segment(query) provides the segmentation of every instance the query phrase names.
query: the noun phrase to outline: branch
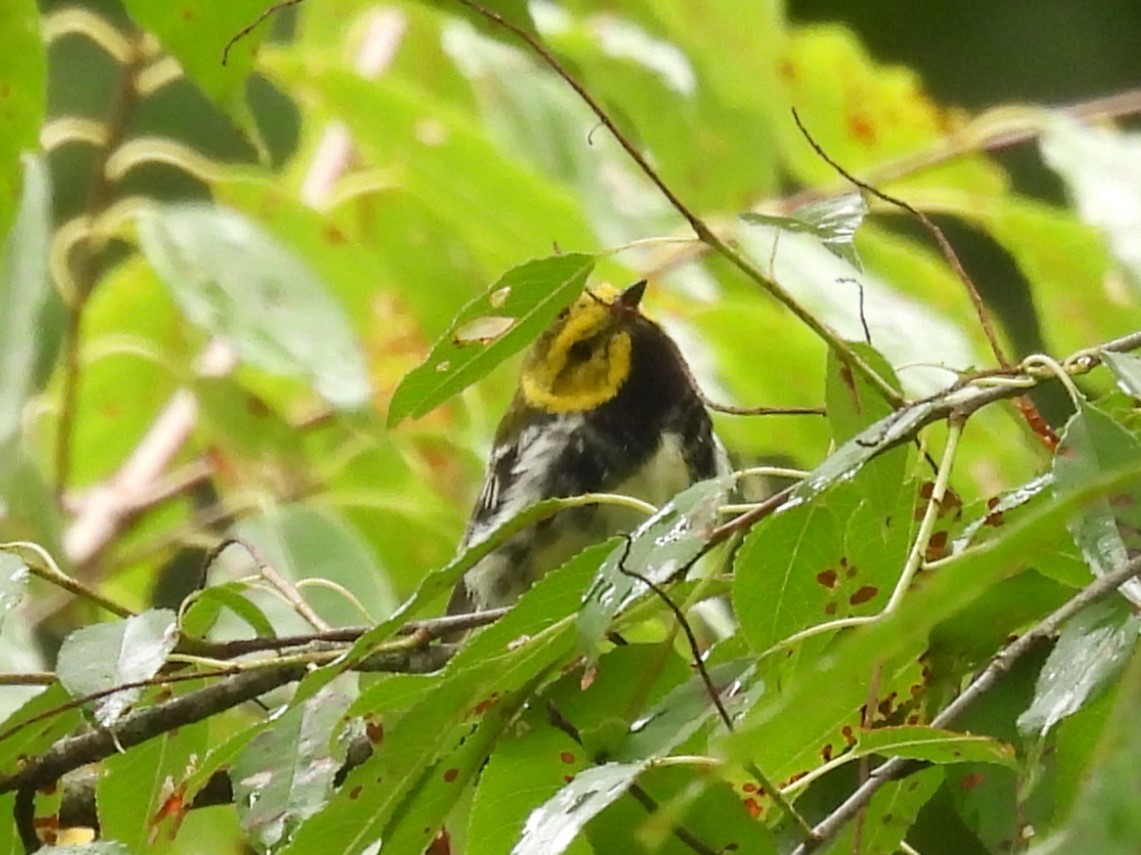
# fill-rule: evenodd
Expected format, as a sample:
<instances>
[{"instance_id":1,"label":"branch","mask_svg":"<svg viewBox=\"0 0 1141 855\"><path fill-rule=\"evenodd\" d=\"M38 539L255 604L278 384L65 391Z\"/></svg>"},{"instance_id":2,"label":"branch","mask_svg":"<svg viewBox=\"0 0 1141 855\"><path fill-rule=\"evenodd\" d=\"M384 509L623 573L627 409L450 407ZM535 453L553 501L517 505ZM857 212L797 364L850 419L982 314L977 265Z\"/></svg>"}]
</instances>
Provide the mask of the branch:
<instances>
[{"instance_id":1,"label":"branch","mask_svg":"<svg viewBox=\"0 0 1141 855\"><path fill-rule=\"evenodd\" d=\"M865 463L893 448L915 439L923 428L935 422L953 418L965 419L978 410L997 401L1019 397L1044 380L1058 379L1054 370L1043 369L1031 355L1018 368L989 370L975 374L932 396L908 404L880 422L880 435L868 443L871 448ZM1141 348L1141 330L1072 354L1061 362L1061 366L1069 376L1084 374L1101 364L1101 354L1105 352L1123 352ZM746 530L781 507L796 488L790 487L759 504L749 511L723 524L712 533L709 539L710 548L739 531Z\"/></svg>"},{"instance_id":2,"label":"branch","mask_svg":"<svg viewBox=\"0 0 1141 855\"><path fill-rule=\"evenodd\" d=\"M861 190L903 210L915 217L934 239L946 261L966 290L997 363L1004 368L1010 365L991 323L980 295L973 281L967 273L954 249L940 228L923 212L901 198L890 195L869 183L854 176L831 157L812 136L794 108L792 112L795 123L817 155L842 176ZM865 334L868 329L865 322Z\"/></svg>"},{"instance_id":3,"label":"branch","mask_svg":"<svg viewBox=\"0 0 1141 855\"><path fill-rule=\"evenodd\" d=\"M607 129L642 172L666 198L670 204L689 224L700 240L727 260L747 277L789 310L872 385L884 399L894 407L902 407L904 400L885 379L880 376L871 365L833 330L809 312L775 281L766 276L743 256L724 241L691 209L668 186L634 144L617 126L603 107L534 35L490 9L473 0L456 0L461 4L515 35L550 68L571 87Z\"/></svg>"},{"instance_id":4,"label":"branch","mask_svg":"<svg viewBox=\"0 0 1141 855\"><path fill-rule=\"evenodd\" d=\"M1064 623L1087 607L1110 596L1123 584L1141 573L1141 555L1093 582L1019 638L1001 650L958 697L930 721L931 728L946 728L970 706L992 688L1005 673L1040 641L1053 637ZM915 761L897 757L887 761L875 769L869 778L814 828L814 837L794 849L790 855L807 855L830 840L867 805L879 789L887 783L905 776L916 768Z\"/></svg>"},{"instance_id":5,"label":"branch","mask_svg":"<svg viewBox=\"0 0 1141 855\"><path fill-rule=\"evenodd\" d=\"M169 731L205 719L252 700L276 688L301 679L308 671L307 664L291 662L277 667L265 667L226 678L212 685L127 716L111 729L101 728L59 740L41 755L24 759L18 771L8 775L0 775L0 793L46 786L82 766L102 760ZM442 667L454 653L454 645L436 645L428 647L385 651L366 657L359 665L360 670L415 673L429 673Z\"/></svg>"}]
</instances>

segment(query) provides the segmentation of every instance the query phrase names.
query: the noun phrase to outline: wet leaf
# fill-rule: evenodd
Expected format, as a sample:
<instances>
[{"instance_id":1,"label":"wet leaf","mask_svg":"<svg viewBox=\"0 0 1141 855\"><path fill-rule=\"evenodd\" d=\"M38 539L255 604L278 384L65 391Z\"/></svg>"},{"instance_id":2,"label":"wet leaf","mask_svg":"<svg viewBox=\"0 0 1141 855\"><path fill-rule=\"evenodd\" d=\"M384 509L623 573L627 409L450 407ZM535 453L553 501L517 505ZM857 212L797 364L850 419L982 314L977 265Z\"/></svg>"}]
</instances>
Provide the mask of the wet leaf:
<instances>
[{"instance_id":1,"label":"wet leaf","mask_svg":"<svg viewBox=\"0 0 1141 855\"><path fill-rule=\"evenodd\" d=\"M587 822L624 794L649 764L649 760L631 763L609 763L584 770L547 802L532 812L525 825L522 837L511 851L511 855L558 855L565 851Z\"/></svg>"},{"instance_id":2,"label":"wet leaf","mask_svg":"<svg viewBox=\"0 0 1141 855\"><path fill-rule=\"evenodd\" d=\"M87 626L72 633L64 640L58 656L57 671L61 682L74 698L102 691L127 683L148 680L156 675L177 643L176 616L171 610L160 609L147 611L127 619ZM142 694L143 688L132 688L113 693L95 702L95 718L104 726L111 726Z\"/></svg>"},{"instance_id":3,"label":"wet leaf","mask_svg":"<svg viewBox=\"0 0 1141 855\"><path fill-rule=\"evenodd\" d=\"M716 478L697 483L683 491L637 528L628 541L613 551L584 597L578 623L579 644L592 657L597 657L599 642L606 632L613 617L645 591L645 585L632 574L642 575L656 584L662 584L684 571L702 552L719 520L718 509L728 494L732 483L730 478Z\"/></svg>"},{"instance_id":4,"label":"wet leaf","mask_svg":"<svg viewBox=\"0 0 1141 855\"><path fill-rule=\"evenodd\" d=\"M321 809L330 795L334 778L344 760L345 750L332 742L339 730L340 718L349 705L348 685L331 684L304 703L289 709L276 719L270 728L256 735L236 759L230 773L234 789L234 800L243 830L264 850L271 850L287 839L301 822Z\"/></svg>"},{"instance_id":5,"label":"wet leaf","mask_svg":"<svg viewBox=\"0 0 1141 855\"><path fill-rule=\"evenodd\" d=\"M582 291L594 263L591 255L567 254L529 262L507 272L482 295L463 308L453 322L451 329L439 340L423 363L405 376L393 395L386 418L390 428L406 417L418 418L488 374L494 367L529 344L554 320L556 314ZM470 330L485 331L501 330L496 336L473 335Z\"/></svg>"},{"instance_id":6,"label":"wet leaf","mask_svg":"<svg viewBox=\"0 0 1141 855\"><path fill-rule=\"evenodd\" d=\"M933 797L944 779L944 771L938 767L919 771L899 781L892 781L881 788L871 800L858 822L849 823L825 851L828 855L886 855L896 853L923 806Z\"/></svg>"},{"instance_id":7,"label":"wet leaf","mask_svg":"<svg viewBox=\"0 0 1141 855\"><path fill-rule=\"evenodd\" d=\"M739 214L740 219L749 224L771 226L785 231L811 234L819 240L829 252L846 261L859 271L863 269L854 244L855 233L868 212L868 206L861 193L851 193L830 198L801 207L787 217L773 216L750 212Z\"/></svg>"},{"instance_id":8,"label":"wet leaf","mask_svg":"<svg viewBox=\"0 0 1141 855\"><path fill-rule=\"evenodd\" d=\"M1018 719L1018 727L1023 733L1044 736L1059 721L1080 709L1103 690L1109 682L1116 678L1135 647L1141 627L1141 621L1123 600L1109 600L1089 607L1074 617L1064 626L1055 646L1039 674L1032 704Z\"/></svg>"},{"instance_id":9,"label":"wet leaf","mask_svg":"<svg viewBox=\"0 0 1141 855\"><path fill-rule=\"evenodd\" d=\"M1127 394L1135 398L1141 398L1141 358L1133 354L1127 353L1115 353L1106 351L1101 354L1102 361L1113 373L1119 387Z\"/></svg>"}]
</instances>

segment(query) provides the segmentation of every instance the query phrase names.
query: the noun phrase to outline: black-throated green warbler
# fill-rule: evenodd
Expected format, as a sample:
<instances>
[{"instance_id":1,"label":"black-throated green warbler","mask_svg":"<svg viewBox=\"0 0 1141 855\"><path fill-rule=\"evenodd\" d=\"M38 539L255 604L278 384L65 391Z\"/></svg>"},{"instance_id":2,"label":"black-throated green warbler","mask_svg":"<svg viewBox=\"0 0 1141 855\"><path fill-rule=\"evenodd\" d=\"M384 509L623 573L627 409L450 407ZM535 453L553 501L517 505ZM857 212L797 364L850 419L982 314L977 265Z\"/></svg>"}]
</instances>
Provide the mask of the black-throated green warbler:
<instances>
[{"instance_id":1,"label":"black-throated green warbler","mask_svg":"<svg viewBox=\"0 0 1141 855\"><path fill-rule=\"evenodd\" d=\"M622 291L605 283L588 288L540 337L524 361L517 393L496 434L485 480L463 541L465 547L485 540L497 527L539 500L595 492L620 493L660 505L690 484L728 471L727 459L677 346L658 325L638 311L646 283L642 281ZM451 615L511 605L537 578L569 559L585 546L620 531L632 531L641 520L636 511L611 505L594 505L562 511L511 537L468 571L455 588L447 609Z\"/></svg>"}]
</instances>

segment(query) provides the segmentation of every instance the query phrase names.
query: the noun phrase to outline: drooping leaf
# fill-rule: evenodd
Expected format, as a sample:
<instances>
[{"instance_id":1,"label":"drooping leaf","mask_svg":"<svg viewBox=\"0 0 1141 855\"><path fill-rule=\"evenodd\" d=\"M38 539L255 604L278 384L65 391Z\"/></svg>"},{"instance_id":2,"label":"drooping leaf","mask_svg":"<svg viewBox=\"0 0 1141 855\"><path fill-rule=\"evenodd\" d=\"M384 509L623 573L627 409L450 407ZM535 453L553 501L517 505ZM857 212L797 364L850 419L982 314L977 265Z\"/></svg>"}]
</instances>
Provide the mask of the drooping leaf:
<instances>
[{"instance_id":1,"label":"drooping leaf","mask_svg":"<svg viewBox=\"0 0 1141 855\"><path fill-rule=\"evenodd\" d=\"M1120 388L1125 392L1135 398L1141 398L1141 358L1133 354L1127 353L1105 352L1101 353L1102 361L1112 371Z\"/></svg>"},{"instance_id":2,"label":"drooping leaf","mask_svg":"<svg viewBox=\"0 0 1141 855\"><path fill-rule=\"evenodd\" d=\"M74 697L97 693L123 684L150 679L156 675L177 643L176 616L171 610L155 609L121 620L87 626L73 632L64 641L58 656L57 671L61 682ZM111 726L142 694L143 688L130 688L108 695L95 702L95 716L102 725Z\"/></svg>"},{"instance_id":3,"label":"drooping leaf","mask_svg":"<svg viewBox=\"0 0 1141 855\"><path fill-rule=\"evenodd\" d=\"M1117 467L1141 461L1141 442L1110 416L1092 405L1085 405L1068 422L1055 455L1053 473L1056 493L1061 494L1080 487L1101 474ZM1141 546L1141 531L1136 507L1141 500L1141 490L1134 485L1120 494L1096 501L1068 522L1068 528L1094 576L1102 576L1127 560L1130 548ZM1119 589L1134 604L1141 604L1141 581L1133 579Z\"/></svg>"},{"instance_id":4,"label":"drooping leaf","mask_svg":"<svg viewBox=\"0 0 1141 855\"><path fill-rule=\"evenodd\" d=\"M1123 600L1110 600L1089 607L1067 622L1039 675L1032 704L1018 719L1018 727L1023 733L1044 736L1061 720L1077 711L1094 698L1118 675L1134 649L1141 629L1141 621Z\"/></svg>"},{"instance_id":5,"label":"drooping leaf","mask_svg":"<svg viewBox=\"0 0 1141 855\"><path fill-rule=\"evenodd\" d=\"M420 417L453 395L485 376L498 364L530 343L551 323L557 313L581 292L593 267L593 258L580 254L569 254L529 262L507 272L482 295L463 308L454 320L451 328L435 345L426 360L403 379L394 394L388 410L388 425L393 426L407 416Z\"/></svg>"},{"instance_id":6,"label":"drooping leaf","mask_svg":"<svg viewBox=\"0 0 1141 855\"><path fill-rule=\"evenodd\" d=\"M234 797L244 831L264 851L272 851L288 839L301 822L321 809L331 793L333 780L345 757L343 746L339 750L335 740L340 719L350 702L345 686L331 684L302 704L290 708L268 728L255 736L236 759L231 769Z\"/></svg>"},{"instance_id":7,"label":"drooping leaf","mask_svg":"<svg viewBox=\"0 0 1141 855\"><path fill-rule=\"evenodd\" d=\"M686 489L637 528L628 542L613 550L584 597L578 623L579 643L589 656L597 657L599 644L614 616L645 590L645 586L634 574L643 576L656 584L662 584L684 570L700 556L718 522L718 509L729 492L732 480L722 477L699 482Z\"/></svg>"},{"instance_id":8,"label":"drooping leaf","mask_svg":"<svg viewBox=\"0 0 1141 855\"><path fill-rule=\"evenodd\" d=\"M901 757L941 764L968 762L994 763L1014 768L1018 767L1013 747L1002 743L988 736L963 733L916 725L877 728L859 731L852 752L855 757L877 754L889 757Z\"/></svg>"},{"instance_id":9,"label":"drooping leaf","mask_svg":"<svg viewBox=\"0 0 1141 855\"><path fill-rule=\"evenodd\" d=\"M142 216L139 227L142 248L188 318L206 330L233 343L240 357L270 372L305 379L328 402L342 409L356 409L367 403L370 387L364 360L343 309L331 299L324 286L300 260L247 219L232 211L198 204L176 204L157 208Z\"/></svg>"},{"instance_id":10,"label":"drooping leaf","mask_svg":"<svg viewBox=\"0 0 1141 855\"><path fill-rule=\"evenodd\" d=\"M868 212L867 202L860 193L851 193L808 204L798 209L790 216L784 217L747 212L738 215L743 221L750 224L771 226L785 231L806 233L814 236L831 252L839 258L846 261L861 272L863 268L854 244L855 233Z\"/></svg>"},{"instance_id":11,"label":"drooping leaf","mask_svg":"<svg viewBox=\"0 0 1141 855\"><path fill-rule=\"evenodd\" d=\"M211 585L203 589L182 616L182 631L188 635L204 637L214 625L223 610L231 612L254 631L257 636L271 638L276 635L273 625L263 611L245 595L248 586L241 583L233 582L220 585Z\"/></svg>"},{"instance_id":12,"label":"drooping leaf","mask_svg":"<svg viewBox=\"0 0 1141 855\"><path fill-rule=\"evenodd\" d=\"M4 320L4 333L0 338L0 449L20 431L24 404L35 389L38 365L45 344L39 337L44 331L42 313L53 292L48 272L48 248L52 228L50 176L42 159L28 156L23 159L23 190L15 221L0 250L0 315ZM0 11L0 33L5 25ZM0 67L0 81L4 71Z\"/></svg>"},{"instance_id":13,"label":"drooping leaf","mask_svg":"<svg viewBox=\"0 0 1141 855\"><path fill-rule=\"evenodd\" d=\"M511 851L511 855L561 855L588 822L626 792L648 765L649 760L628 763L611 762L583 770L551 799L531 813L526 822L522 836Z\"/></svg>"},{"instance_id":14,"label":"drooping leaf","mask_svg":"<svg viewBox=\"0 0 1141 855\"><path fill-rule=\"evenodd\" d=\"M1136 712L1141 701L1141 656L1133 655L1121 684L1121 689L1103 736L1095 750L1095 763L1083 775L1082 789L1066 826L1029 851L1033 855L1083 855L1094 852L1104 855L1132 855L1141 836L1141 814L1136 809L1136 794L1141 788L1141 742L1137 739Z\"/></svg>"},{"instance_id":15,"label":"drooping leaf","mask_svg":"<svg viewBox=\"0 0 1141 855\"><path fill-rule=\"evenodd\" d=\"M899 851L900 844L906 837L920 810L935 793L943 782L944 772L941 768L923 769L902 780L890 782L880 789L871 800L858 823L849 823L824 851L830 855L891 855Z\"/></svg>"}]
</instances>

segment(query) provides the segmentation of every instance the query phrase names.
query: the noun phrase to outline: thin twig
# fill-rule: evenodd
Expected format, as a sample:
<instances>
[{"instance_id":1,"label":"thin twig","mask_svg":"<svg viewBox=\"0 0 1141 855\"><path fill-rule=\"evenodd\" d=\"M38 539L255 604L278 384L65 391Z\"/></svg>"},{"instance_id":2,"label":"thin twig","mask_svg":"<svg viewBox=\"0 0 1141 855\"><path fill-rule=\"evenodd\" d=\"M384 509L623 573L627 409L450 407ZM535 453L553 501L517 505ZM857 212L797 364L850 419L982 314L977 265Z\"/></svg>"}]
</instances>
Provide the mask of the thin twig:
<instances>
[{"instance_id":1,"label":"thin twig","mask_svg":"<svg viewBox=\"0 0 1141 855\"><path fill-rule=\"evenodd\" d=\"M705 687L707 695L713 703L724 726L729 733L735 729L732 719L720 698L721 691L714 684L705 664L702 650L690 623L681 609L663 589L645 575L624 565L631 546L631 539L627 536L625 551L617 563L620 572L643 583L670 609L686 637L691 651L692 661L700 676ZM754 762L748 762L745 768L771 798L773 802L800 830L805 839L811 838L814 830L804 817L798 812L776 784Z\"/></svg>"},{"instance_id":2,"label":"thin twig","mask_svg":"<svg viewBox=\"0 0 1141 855\"><path fill-rule=\"evenodd\" d=\"M561 711L552 701L547 700L546 705L549 723L555 728L565 734L581 747L585 747L581 732ZM672 830L673 834L683 843L701 855L720 855L720 853L712 849L681 825L675 825ZM635 780L626 791L651 815L657 812L659 808L658 802L643 789ZM594 756L590 759L596 765L604 762L606 758Z\"/></svg>"},{"instance_id":3,"label":"thin twig","mask_svg":"<svg viewBox=\"0 0 1141 855\"><path fill-rule=\"evenodd\" d=\"M879 394L894 407L903 406L904 399L862 356L854 351L838 334L801 305L774 280L766 276L743 256L724 241L691 209L686 205L660 176L630 139L620 130L607 112L593 96L555 57L534 35L496 12L473 0L456 1L515 35L566 83L591 110L642 172L666 198L670 204L689 224L699 239L727 260L748 278L783 305L876 388Z\"/></svg>"},{"instance_id":4,"label":"thin twig","mask_svg":"<svg viewBox=\"0 0 1141 855\"><path fill-rule=\"evenodd\" d=\"M888 194L876 187L854 176L832 158L812 136L803 123L797 111L793 107L792 115L797 126L817 155L842 176L860 189L909 213L917 219L934 239L945 259L965 288L996 360L1001 367L1009 367L1010 363L1006 357L975 285L963 267L957 254L939 227L923 212L902 199Z\"/></svg>"},{"instance_id":5,"label":"thin twig","mask_svg":"<svg viewBox=\"0 0 1141 855\"><path fill-rule=\"evenodd\" d=\"M1141 555L1093 582L1019 638L1002 649L975 678L961 694L930 721L931 728L945 728L995 685L1002 676L1010 670L1014 663L1026 654L1042 640L1052 637L1064 623L1089 606L1113 594L1119 587L1141 573ZM807 855L830 840L869 803L872 798L885 784L906 774L917 767L913 761L896 757L878 766L868 779L814 828L814 838L797 846L789 855Z\"/></svg>"},{"instance_id":6,"label":"thin twig","mask_svg":"<svg viewBox=\"0 0 1141 855\"><path fill-rule=\"evenodd\" d=\"M1077 120L1090 122L1118 119L1141 113L1141 89L1132 89L1110 95L1070 104L1032 108L1013 111L1005 107L981 113L966 125L941 138L927 148L881 164L868 170L865 180L871 183L882 184L906 178L965 156L988 151L995 151L1036 139L1047 130L1048 124L1041 119L1050 115L1067 115ZM808 188L781 200L782 210L793 210L831 195L832 189Z\"/></svg>"},{"instance_id":7,"label":"thin twig","mask_svg":"<svg viewBox=\"0 0 1141 855\"><path fill-rule=\"evenodd\" d=\"M267 8L252 22L240 30L229 39L223 49L221 60L223 67L227 64L230 51L237 42L247 37L266 19L287 8L300 4L303 0L280 0Z\"/></svg>"}]
</instances>

